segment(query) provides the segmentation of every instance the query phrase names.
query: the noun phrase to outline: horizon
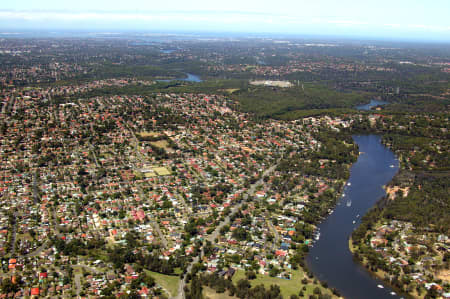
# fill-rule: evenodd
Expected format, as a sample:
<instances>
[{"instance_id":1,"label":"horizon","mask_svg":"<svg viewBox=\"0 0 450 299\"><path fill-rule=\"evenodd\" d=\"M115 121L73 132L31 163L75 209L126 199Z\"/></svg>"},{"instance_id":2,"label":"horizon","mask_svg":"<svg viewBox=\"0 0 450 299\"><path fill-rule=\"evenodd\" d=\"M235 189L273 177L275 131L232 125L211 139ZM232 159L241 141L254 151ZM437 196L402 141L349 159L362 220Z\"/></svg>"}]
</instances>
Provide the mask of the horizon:
<instances>
[{"instance_id":1,"label":"horizon","mask_svg":"<svg viewBox=\"0 0 450 299\"><path fill-rule=\"evenodd\" d=\"M119 40L128 39L144 40L153 38L161 40L153 42L161 42L164 40L171 42L177 40L218 40L245 39L266 39L311 42L325 42L335 44L339 43L344 44L354 43L375 44L422 45L441 45L445 46L450 45L450 40L432 39L408 37L388 37L384 36L344 35L309 34L295 33L271 32L211 31L203 30L205 31L146 31L142 30L140 31L131 29L125 30L74 29L56 29L38 30L28 29L0 30L0 39L29 38L54 39L67 38L83 39L88 38L115 39Z\"/></svg>"},{"instance_id":2,"label":"horizon","mask_svg":"<svg viewBox=\"0 0 450 299\"><path fill-rule=\"evenodd\" d=\"M111 3L105 0L93 1L79 0L75 9L68 3L55 2L50 0L43 0L38 3L31 1L18 1L0 4L0 31L56 31L103 32L107 31L140 32L216 33L309 36L317 36L362 39L443 42L450 43L450 20L446 15L450 8L450 2L443 0L437 0L432 3L424 3L418 0L399 0L392 4L389 0L382 0L365 4L355 0L344 0L338 3L330 0L322 0L314 2L282 0L277 3L253 0L242 3L236 0L230 0L225 4L210 3L205 0L199 0L186 3L180 0L176 0L166 3L150 3L140 0L131 0L124 3Z\"/></svg>"}]
</instances>

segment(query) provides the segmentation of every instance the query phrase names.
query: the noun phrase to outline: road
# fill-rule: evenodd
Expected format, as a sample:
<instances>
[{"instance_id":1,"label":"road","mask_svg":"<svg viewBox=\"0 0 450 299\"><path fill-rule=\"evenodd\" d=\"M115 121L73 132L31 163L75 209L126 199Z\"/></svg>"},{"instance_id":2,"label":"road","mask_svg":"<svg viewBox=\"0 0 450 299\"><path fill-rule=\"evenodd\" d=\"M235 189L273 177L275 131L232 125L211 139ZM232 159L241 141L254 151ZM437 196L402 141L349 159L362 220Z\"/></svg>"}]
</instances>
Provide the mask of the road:
<instances>
[{"instance_id":1,"label":"road","mask_svg":"<svg viewBox=\"0 0 450 299\"><path fill-rule=\"evenodd\" d=\"M81 291L81 273L76 273L74 276L74 280L76 287L76 294L78 297Z\"/></svg>"},{"instance_id":2,"label":"road","mask_svg":"<svg viewBox=\"0 0 450 299\"><path fill-rule=\"evenodd\" d=\"M33 176L33 195L34 203L36 204L40 202L38 186L38 174L36 171Z\"/></svg>"},{"instance_id":3,"label":"road","mask_svg":"<svg viewBox=\"0 0 450 299\"><path fill-rule=\"evenodd\" d=\"M161 241L164 248L167 249L168 247L168 243L163 233L161 232L160 227L157 221L152 220L151 223L154 228L156 231Z\"/></svg>"},{"instance_id":4,"label":"road","mask_svg":"<svg viewBox=\"0 0 450 299\"><path fill-rule=\"evenodd\" d=\"M73 268L77 267L77 270L75 274L74 275L74 280L76 288L76 293L78 297L82 289L81 280L83 273L81 270L81 268L83 268L89 272L91 273L98 274L100 273L100 271L92 267L82 264L79 263Z\"/></svg>"},{"instance_id":5,"label":"road","mask_svg":"<svg viewBox=\"0 0 450 299\"><path fill-rule=\"evenodd\" d=\"M266 222L268 225L271 231L273 231L274 235L274 239L272 243L272 250L275 250L278 245L280 242L280 237L278 232L273 225L273 222L270 220L269 215L266 215Z\"/></svg>"},{"instance_id":6,"label":"road","mask_svg":"<svg viewBox=\"0 0 450 299\"><path fill-rule=\"evenodd\" d=\"M123 123L124 127L128 129L128 130L131 134L133 139L134 139L135 154L136 158L141 164L145 164L147 161L146 157L139 151L139 141L136 136L133 130L124 122ZM159 224L156 220L151 219L150 221L152 226L157 233L162 244L165 249L167 249L168 245L168 243L164 235L161 231ZM142 200L146 197L140 185L137 185L140 195L140 196ZM135 166L133 170L138 170Z\"/></svg>"},{"instance_id":7,"label":"road","mask_svg":"<svg viewBox=\"0 0 450 299\"><path fill-rule=\"evenodd\" d=\"M263 177L264 177L274 171L277 165L273 165L265 171L261 177L261 179L256 182L250 186L250 187L244 195L242 199L245 199L236 205L231 209L231 213L227 216L225 218L213 232L204 240L209 240L210 242L215 243L214 240L218 237L220 233L220 229L226 225L229 224L230 220L230 216L240 210L243 204L247 202L248 198L254 195L256 188L263 184Z\"/></svg>"},{"instance_id":8,"label":"road","mask_svg":"<svg viewBox=\"0 0 450 299\"><path fill-rule=\"evenodd\" d=\"M215 244L214 240L219 236L221 228L230 223L230 216L240 210L243 204L247 202L250 197L254 195L256 188L263 184L263 178L273 172L277 166L278 162L276 164L270 167L262 174L261 178L257 182L253 183L247 191L243 196L243 200L231 209L231 213L227 216L225 218L208 237L205 238L205 240L209 241L214 244ZM184 287L186 284L186 274L183 279L180 280L180 283L178 288L178 292L177 296L171 298L174 299L185 299ZM192 266L199 261L199 257L197 255L191 263L187 268L187 272L185 273L190 273Z\"/></svg>"},{"instance_id":9,"label":"road","mask_svg":"<svg viewBox=\"0 0 450 299\"><path fill-rule=\"evenodd\" d=\"M59 238L61 238L63 235L60 233L57 221L57 216L56 212L54 208L50 208L51 210L52 216L52 220L51 220L53 224L54 228L54 234Z\"/></svg>"},{"instance_id":10,"label":"road","mask_svg":"<svg viewBox=\"0 0 450 299\"><path fill-rule=\"evenodd\" d=\"M46 249L48 244L47 245L48 241L49 240L44 241L44 243L35 250L23 256L26 257L34 257L39 255L42 251Z\"/></svg>"},{"instance_id":11,"label":"road","mask_svg":"<svg viewBox=\"0 0 450 299\"><path fill-rule=\"evenodd\" d=\"M57 218L56 211L53 209L55 208L49 208L51 215L51 220L50 220L53 226L53 230L56 237L61 238L63 235L59 232L59 228L57 222ZM41 252L47 248L49 240L45 240L44 243L33 251L27 254L23 255L25 257L31 257L38 256Z\"/></svg>"},{"instance_id":12,"label":"road","mask_svg":"<svg viewBox=\"0 0 450 299\"><path fill-rule=\"evenodd\" d=\"M168 247L168 243L164 235L161 231L159 224L156 220L152 219L150 219L150 222L153 228L157 233L162 244L165 249L169 248ZM137 185L140 195L141 199L143 200L145 197L144 193L140 185Z\"/></svg>"},{"instance_id":13,"label":"road","mask_svg":"<svg viewBox=\"0 0 450 299\"><path fill-rule=\"evenodd\" d=\"M186 276L184 276L184 278L180 280L177 296L170 298L173 299L185 299L184 286L185 288L186 282ZM193 265L199 261L199 257L197 255L189 265L188 265L186 274L187 273L190 273L191 270Z\"/></svg>"},{"instance_id":14,"label":"road","mask_svg":"<svg viewBox=\"0 0 450 299\"><path fill-rule=\"evenodd\" d=\"M13 220L11 224L12 226L11 246L11 254L12 256L15 254L16 246L16 238L17 232L16 234L17 226L17 220L18 212L16 211L14 211L13 218Z\"/></svg>"}]
</instances>

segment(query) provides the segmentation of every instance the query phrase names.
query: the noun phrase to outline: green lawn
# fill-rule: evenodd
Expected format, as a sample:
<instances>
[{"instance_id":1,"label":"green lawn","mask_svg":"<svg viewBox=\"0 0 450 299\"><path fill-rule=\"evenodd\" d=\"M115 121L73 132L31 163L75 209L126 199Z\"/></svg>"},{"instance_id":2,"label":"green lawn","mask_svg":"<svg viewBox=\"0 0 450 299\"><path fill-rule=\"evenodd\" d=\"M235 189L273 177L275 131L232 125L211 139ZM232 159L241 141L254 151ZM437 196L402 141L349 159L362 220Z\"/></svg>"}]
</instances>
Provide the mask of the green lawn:
<instances>
[{"instance_id":1,"label":"green lawn","mask_svg":"<svg viewBox=\"0 0 450 299\"><path fill-rule=\"evenodd\" d=\"M302 269L292 270L292 276L291 280L289 280L272 277L268 275L257 274L257 278L250 281L252 287L260 284L264 285L266 289L270 288L270 285L277 285L280 287L283 298L289 298L293 294L297 294L297 296L304 286L301 281L306 276ZM315 287L319 287L323 295L324 294L331 294L331 291L326 289L321 286L319 282L317 284L313 284L313 280L308 280L308 284L306 284L306 291L303 291L305 297L306 297L312 294ZM235 284L241 279L245 279L245 271L241 270L237 270L232 280Z\"/></svg>"},{"instance_id":2,"label":"green lawn","mask_svg":"<svg viewBox=\"0 0 450 299\"><path fill-rule=\"evenodd\" d=\"M180 279L179 276L174 276L161 274L159 273L146 270L147 274L148 274L155 279L156 283L161 286L170 293L170 297L172 297L176 296L178 292L178 288Z\"/></svg>"},{"instance_id":3,"label":"green lawn","mask_svg":"<svg viewBox=\"0 0 450 299\"><path fill-rule=\"evenodd\" d=\"M182 273L183 273L182 269L178 267L177 266L174 270L174 273L177 275L181 274Z\"/></svg>"}]
</instances>

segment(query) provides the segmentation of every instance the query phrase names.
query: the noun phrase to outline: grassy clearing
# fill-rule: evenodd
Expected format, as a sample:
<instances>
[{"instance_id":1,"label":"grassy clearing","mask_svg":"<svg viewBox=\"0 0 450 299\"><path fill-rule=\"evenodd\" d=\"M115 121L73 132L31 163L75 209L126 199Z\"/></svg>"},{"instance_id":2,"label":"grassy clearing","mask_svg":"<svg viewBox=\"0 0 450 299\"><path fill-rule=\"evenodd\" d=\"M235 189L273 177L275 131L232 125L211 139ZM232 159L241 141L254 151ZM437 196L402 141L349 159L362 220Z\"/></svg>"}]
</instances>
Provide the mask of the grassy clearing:
<instances>
[{"instance_id":1,"label":"grassy clearing","mask_svg":"<svg viewBox=\"0 0 450 299\"><path fill-rule=\"evenodd\" d=\"M159 273L146 270L147 275L148 274L155 279L156 283L162 287L170 293L169 296L172 297L176 296L178 292L178 288L180 279L179 276L174 276L161 274Z\"/></svg>"},{"instance_id":2,"label":"grassy clearing","mask_svg":"<svg viewBox=\"0 0 450 299\"><path fill-rule=\"evenodd\" d=\"M313 280L309 279L306 285L302 284L301 280L306 277L307 277L303 270L300 269L292 271L292 278L289 280L272 277L268 275L257 274L257 278L250 281L252 287L262 284L264 285L266 289L270 288L270 285L277 285L280 287L283 298L289 298L293 294L297 294L297 296L304 286L307 290L303 290L304 296L307 297L313 294L313 290L317 287L319 288L322 294L332 294L331 291L326 289L319 284L321 283L314 284ZM240 279L245 279L245 271L239 269L234 276L232 281L236 284Z\"/></svg>"},{"instance_id":3,"label":"grassy clearing","mask_svg":"<svg viewBox=\"0 0 450 299\"><path fill-rule=\"evenodd\" d=\"M180 268L178 267L174 269L174 273L177 275L181 274L182 272L183 274L183 270Z\"/></svg>"},{"instance_id":4,"label":"grassy clearing","mask_svg":"<svg viewBox=\"0 0 450 299\"><path fill-rule=\"evenodd\" d=\"M163 167L157 167L153 168L153 169L157 174L161 176L170 175L171 173L167 168Z\"/></svg>"},{"instance_id":5,"label":"grassy clearing","mask_svg":"<svg viewBox=\"0 0 450 299\"><path fill-rule=\"evenodd\" d=\"M239 91L239 88L230 88L229 89L225 89L222 91L228 92L226 93L231 94L237 91Z\"/></svg>"},{"instance_id":6,"label":"grassy clearing","mask_svg":"<svg viewBox=\"0 0 450 299\"><path fill-rule=\"evenodd\" d=\"M142 137L160 137L161 135L160 133L156 132L151 132L141 131L143 132L139 132L138 135L140 135Z\"/></svg>"},{"instance_id":7,"label":"grassy clearing","mask_svg":"<svg viewBox=\"0 0 450 299\"><path fill-rule=\"evenodd\" d=\"M17 234L17 239L20 240L27 240L31 242L32 240L33 242L33 239L29 233L24 233L26 234Z\"/></svg>"},{"instance_id":8,"label":"grassy clearing","mask_svg":"<svg viewBox=\"0 0 450 299\"><path fill-rule=\"evenodd\" d=\"M234 299L238 297L230 296L228 294L228 292L222 293L216 293L214 289L204 286L203 287L203 294L206 299Z\"/></svg>"},{"instance_id":9,"label":"grassy clearing","mask_svg":"<svg viewBox=\"0 0 450 299\"><path fill-rule=\"evenodd\" d=\"M168 142L165 140L161 140L157 141L151 142L149 143L159 148L167 149L169 146Z\"/></svg>"}]
</instances>

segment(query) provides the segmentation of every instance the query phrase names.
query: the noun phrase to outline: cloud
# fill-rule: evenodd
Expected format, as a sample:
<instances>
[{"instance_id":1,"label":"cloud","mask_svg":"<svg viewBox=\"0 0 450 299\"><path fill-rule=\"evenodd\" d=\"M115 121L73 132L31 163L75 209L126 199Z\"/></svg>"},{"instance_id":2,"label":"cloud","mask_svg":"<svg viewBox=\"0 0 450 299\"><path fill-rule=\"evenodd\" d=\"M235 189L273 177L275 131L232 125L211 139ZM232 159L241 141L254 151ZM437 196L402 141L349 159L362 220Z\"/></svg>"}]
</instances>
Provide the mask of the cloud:
<instances>
[{"instance_id":1,"label":"cloud","mask_svg":"<svg viewBox=\"0 0 450 299\"><path fill-rule=\"evenodd\" d=\"M378 30L388 32L394 30L398 32L417 32L422 33L431 32L436 34L443 33L450 33L450 27L422 24L405 24L385 23L387 24L368 22L357 18L353 19L345 18L317 16L305 14L301 15L238 11L145 11L141 12L133 11L122 12L114 11L72 11L28 10L17 11L11 10L0 10L0 25L11 28L15 26L20 27L22 23L46 26L61 24L72 28L93 26L98 26L119 28L123 27L140 29L147 28L167 28L173 30L176 24L189 30L195 28L202 29L206 28L213 30L218 28L233 29L245 32L265 31L292 32L302 33L302 29L318 32L322 32L324 28L331 32L339 32L339 30L347 30L356 29L360 31L374 32ZM144 27L148 25L152 27Z\"/></svg>"},{"instance_id":2,"label":"cloud","mask_svg":"<svg viewBox=\"0 0 450 299\"><path fill-rule=\"evenodd\" d=\"M360 21L348 20L328 20L327 23L339 25L353 26L368 25L369 25L369 23Z\"/></svg>"}]
</instances>

